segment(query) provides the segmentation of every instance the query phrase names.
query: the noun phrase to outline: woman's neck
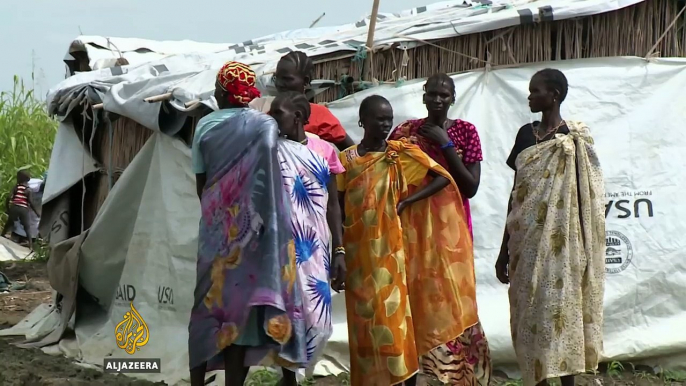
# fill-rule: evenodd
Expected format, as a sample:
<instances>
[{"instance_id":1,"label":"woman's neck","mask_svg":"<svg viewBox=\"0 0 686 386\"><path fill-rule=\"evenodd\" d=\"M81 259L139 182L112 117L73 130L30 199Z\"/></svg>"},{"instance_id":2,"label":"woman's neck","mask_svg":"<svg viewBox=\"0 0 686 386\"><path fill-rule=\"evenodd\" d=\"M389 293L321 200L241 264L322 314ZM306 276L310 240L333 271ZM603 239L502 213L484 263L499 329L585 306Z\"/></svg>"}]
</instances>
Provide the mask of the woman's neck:
<instances>
[{"instance_id":1,"label":"woman's neck","mask_svg":"<svg viewBox=\"0 0 686 386\"><path fill-rule=\"evenodd\" d=\"M447 114L447 112L441 112L439 113L429 114L426 120L428 124L429 123L436 125L440 127L443 127L445 123L448 119Z\"/></svg>"},{"instance_id":2,"label":"woman's neck","mask_svg":"<svg viewBox=\"0 0 686 386\"><path fill-rule=\"evenodd\" d=\"M549 128L557 126L562 120L560 113L560 109L558 105L548 110L542 112L541 125L539 125L543 128Z\"/></svg>"},{"instance_id":3,"label":"woman's neck","mask_svg":"<svg viewBox=\"0 0 686 386\"><path fill-rule=\"evenodd\" d=\"M364 136L360 143L364 149L368 150L366 151L371 151L379 149L383 147L385 143L385 139L383 138L370 137Z\"/></svg>"},{"instance_id":4,"label":"woman's neck","mask_svg":"<svg viewBox=\"0 0 686 386\"><path fill-rule=\"evenodd\" d=\"M302 143L308 138L303 128L302 127L298 129L296 134L295 136L295 140Z\"/></svg>"}]
</instances>

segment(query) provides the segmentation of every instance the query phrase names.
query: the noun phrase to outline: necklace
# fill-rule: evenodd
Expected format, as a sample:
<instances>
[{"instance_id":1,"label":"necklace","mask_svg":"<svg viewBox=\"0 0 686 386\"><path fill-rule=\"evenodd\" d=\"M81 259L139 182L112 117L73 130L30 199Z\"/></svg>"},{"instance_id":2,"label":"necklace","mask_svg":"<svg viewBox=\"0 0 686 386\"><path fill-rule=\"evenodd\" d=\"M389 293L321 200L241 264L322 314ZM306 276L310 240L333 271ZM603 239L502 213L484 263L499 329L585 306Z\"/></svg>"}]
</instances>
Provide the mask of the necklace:
<instances>
[{"instance_id":1,"label":"necklace","mask_svg":"<svg viewBox=\"0 0 686 386\"><path fill-rule=\"evenodd\" d=\"M532 125L532 131L534 136L536 140L536 145L540 142L545 138L552 134L553 135L558 131L561 126L565 124L565 120L561 120L557 125L548 129L543 136L539 136L539 132L538 128L540 127L540 124L536 126Z\"/></svg>"},{"instance_id":2,"label":"necklace","mask_svg":"<svg viewBox=\"0 0 686 386\"><path fill-rule=\"evenodd\" d=\"M539 143L545 138L552 134L554 136L557 132L561 126L565 124L565 120L561 120L557 125L547 130L542 137L538 135L538 129L539 125L535 126L532 125L533 134L536 140L535 144L535 148L536 152L533 159L539 159L540 155ZM542 164L539 168L543 168Z\"/></svg>"},{"instance_id":3,"label":"necklace","mask_svg":"<svg viewBox=\"0 0 686 386\"><path fill-rule=\"evenodd\" d=\"M306 144L308 142L308 138L306 136L306 138L300 141L298 141L301 144ZM287 135L283 135L282 138L289 140L296 141L296 140L289 138L289 136Z\"/></svg>"}]
</instances>

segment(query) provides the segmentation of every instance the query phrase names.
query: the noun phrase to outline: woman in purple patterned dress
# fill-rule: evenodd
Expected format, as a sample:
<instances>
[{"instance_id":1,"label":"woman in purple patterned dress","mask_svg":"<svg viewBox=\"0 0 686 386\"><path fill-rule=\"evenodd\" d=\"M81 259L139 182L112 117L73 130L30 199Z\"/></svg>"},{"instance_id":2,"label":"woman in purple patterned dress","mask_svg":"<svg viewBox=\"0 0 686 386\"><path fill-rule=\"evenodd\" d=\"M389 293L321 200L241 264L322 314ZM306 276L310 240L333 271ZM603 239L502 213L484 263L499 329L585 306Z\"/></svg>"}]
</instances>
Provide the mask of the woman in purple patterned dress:
<instances>
[{"instance_id":1,"label":"woman in purple patterned dress","mask_svg":"<svg viewBox=\"0 0 686 386\"><path fill-rule=\"evenodd\" d=\"M296 278L296 252L291 223L291 205L283 186L278 150L278 126L274 119L247 106L259 93L255 87L255 73L242 63L229 62L218 73L215 95L220 109L200 119L193 138L192 158L202 213L200 222L196 286L189 327L189 365L192 386L204 385L206 371L226 369L226 385L243 385L249 366L260 364L267 357L298 367L304 366L308 363L306 349L307 343L306 322L300 283Z\"/></svg>"}]
</instances>

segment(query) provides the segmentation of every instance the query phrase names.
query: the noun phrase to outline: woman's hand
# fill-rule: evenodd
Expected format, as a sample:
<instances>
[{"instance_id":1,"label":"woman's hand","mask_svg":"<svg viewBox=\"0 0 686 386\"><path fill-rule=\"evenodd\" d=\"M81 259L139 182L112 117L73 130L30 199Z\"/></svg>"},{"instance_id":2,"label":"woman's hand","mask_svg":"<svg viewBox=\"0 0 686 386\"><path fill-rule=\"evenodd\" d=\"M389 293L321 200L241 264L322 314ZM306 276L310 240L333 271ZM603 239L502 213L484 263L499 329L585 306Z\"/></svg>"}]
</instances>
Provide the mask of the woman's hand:
<instances>
[{"instance_id":1,"label":"woman's hand","mask_svg":"<svg viewBox=\"0 0 686 386\"><path fill-rule=\"evenodd\" d=\"M442 146L451 141L446 130L434 124L429 123L425 123L417 131L419 135L436 144Z\"/></svg>"},{"instance_id":2,"label":"woman's hand","mask_svg":"<svg viewBox=\"0 0 686 386\"><path fill-rule=\"evenodd\" d=\"M495 266L496 275L499 281L504 284L510 284L509 277L509 261L510 259L508 250L501 250L497 260Z\"/></svg>"},{"instance_id":3,"label":"woman's hand","mask_svg":"<svg viewBox=\"0 0 686 386\"><path fill-rule=\"evenodd\" d=\"M331 268L331 286L338 294L341 290L345 290L345 282L347 274L347 270L345 262L345 254L341 253L336 253L333 258L333 264Z\"/></svg>"},{"instance_id":4,"label":"woman's hand","mask_svg":"<svg viewBox=\"0 0 686 386\"><path fill-rule=\"evenodd\" d=\"M405 208L411 204L412 203L407 200L402 200L398 203L397 208L397 215L400 215Z\"/></svg>"}]
</instances>

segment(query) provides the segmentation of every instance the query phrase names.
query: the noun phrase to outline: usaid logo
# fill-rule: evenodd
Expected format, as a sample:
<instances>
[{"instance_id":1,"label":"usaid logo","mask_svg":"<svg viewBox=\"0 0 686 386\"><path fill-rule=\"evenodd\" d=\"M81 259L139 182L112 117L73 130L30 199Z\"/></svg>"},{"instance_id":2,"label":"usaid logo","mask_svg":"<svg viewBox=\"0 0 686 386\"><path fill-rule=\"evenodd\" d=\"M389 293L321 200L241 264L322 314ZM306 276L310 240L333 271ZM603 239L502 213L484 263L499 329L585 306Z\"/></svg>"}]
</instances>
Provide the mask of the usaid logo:
<instances>
[{"instance_id":1,"label":"usaid logo","mask_svg":"<svg viewBox=\"0 0 686 386\"><path fill-rule=\"evenodd\" d=\"M605 255L605 271L609 274L616 274L625 270L631 263L633 256L633 251L632 246L628 238L622 233L615 231L606 231L606 237L605 242L606 246Z\"/></svg>"}]
</instances>

